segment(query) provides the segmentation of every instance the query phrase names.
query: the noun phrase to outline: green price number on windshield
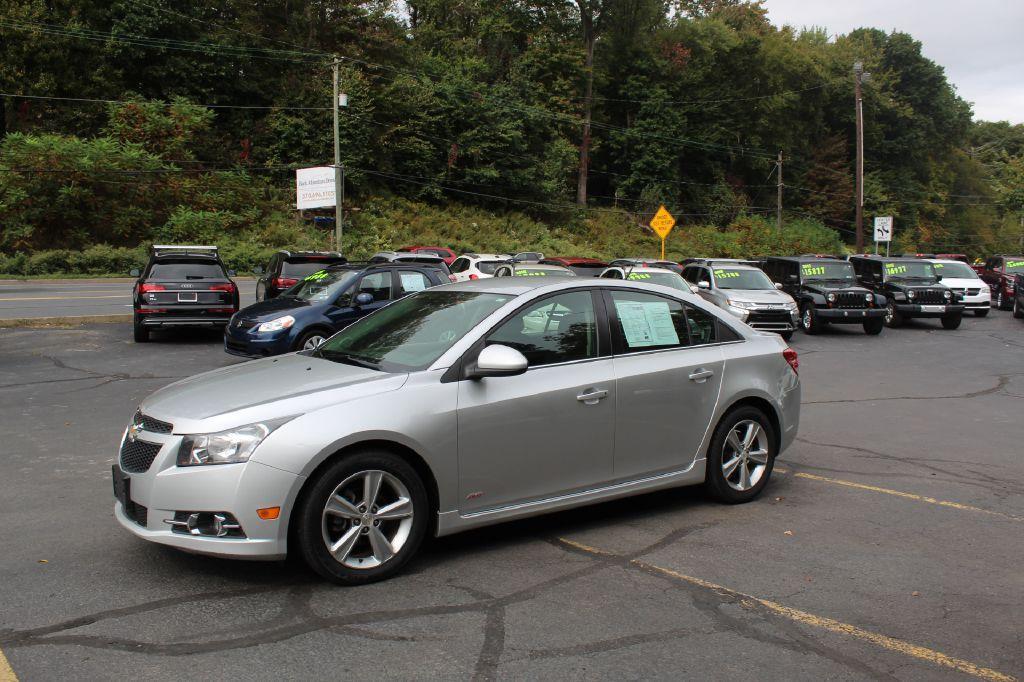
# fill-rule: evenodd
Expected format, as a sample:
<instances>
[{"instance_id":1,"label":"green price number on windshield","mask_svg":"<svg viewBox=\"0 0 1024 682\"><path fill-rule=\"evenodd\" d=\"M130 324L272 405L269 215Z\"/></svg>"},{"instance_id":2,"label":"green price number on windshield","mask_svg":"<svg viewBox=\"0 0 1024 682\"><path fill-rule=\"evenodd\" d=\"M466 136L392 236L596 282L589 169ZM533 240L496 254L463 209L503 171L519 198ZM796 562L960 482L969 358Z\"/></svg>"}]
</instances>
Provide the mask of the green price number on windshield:
<instances>
[{"instance_id":1,"label":"green price number on windshield","mask_svg":"<svg viewBox=\"0 0 1024 682\"><path fill-rule=\"evenodd\" d=\"M547 272L543 271L537 271L519 270L515 272L515 276L520 277L540 277L547 276Z\"/></svg>"},{"instance_id":2,"label":"green price number on windshield","mask_svg":"<svg viewBox=\"0 0 1024 682\"><path fill-rule=\"evenodd\" d=\"M907 272L907 265L890 264L886 264L885 267L887 274L891 275L902 274Z\"/></svg>"},{"instance_id":3,"label":"green price number on windshield","mask_svg":"<svg viewBox=\"0 0 1024 682\"><path fill-rule=\"evenodd\" d=\"M721 279L735 278L740 277L740 273L736 271L715 270L714 273L716 278Z\"/></svg>"},{"instance_id":4,"label":"green price number on windshield","mask_svg":"<svg viewBox=\"0 0 1024 682\"><path fill-rule=\"evenodd\" d=\"M940 263L934 263L933 266L936 269L940 269L944 268L944 264Z\"/></svg>"},{"instance_id":5,"label":"green price number on windshield","mask_svg":"<svg viewBox=\"0 0 1024 682\"><path fill-rule=\"evenodd\" d=\"M306 277L304 281L317 281L325 279L328 275L327 270L322 270L315 272Z\"/></svg>"},{"instance_id":6,"label":"green price number on windshield","mask_svg":"<svg viewBox=\"0 0 1024 682\"><path fill-rule=\"evenodd\" d=\"M649 280L651 277L651 275L647 273L638 273L632 272L628 275L627 279L632 280Z\"/></svg>"},{"instance_id":7,"label":"green price number on windshield","mask_svg":"<svg viewBox=\"0 0 1024 682\"><path fill-rule=\"evenodd\" d=\"M809 264L802 265L804 275L825 275L825 266L817 266Z\"/></svg>"},{"instance_id":8,"label":"green price number on windshield","mask_svg":"<svg viewBox=\"0 0 1024 682\"><path fill-rule=\"evenodd\" d=\"M1011 268L1015 268L1024 266L1024 261L1007 261L1006 266L1007 269Z\"/></svg>"}]
</instances>

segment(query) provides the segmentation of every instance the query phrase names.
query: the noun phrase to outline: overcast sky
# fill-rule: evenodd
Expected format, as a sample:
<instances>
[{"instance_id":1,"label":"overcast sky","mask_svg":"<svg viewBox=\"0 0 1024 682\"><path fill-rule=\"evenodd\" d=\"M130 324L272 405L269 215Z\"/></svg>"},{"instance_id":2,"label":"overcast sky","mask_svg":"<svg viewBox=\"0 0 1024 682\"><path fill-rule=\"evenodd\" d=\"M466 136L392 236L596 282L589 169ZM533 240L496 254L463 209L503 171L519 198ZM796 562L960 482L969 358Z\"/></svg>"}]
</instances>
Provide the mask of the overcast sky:
<instances>
[{"instance_id":1,"label":"overcast sky","mask_svg":"<svg viewBox=\"0 0 1024 682\"><path fill-rule=\"evenodd\" d=\"M813 26L825 27L831 34L844 34L862 26L906 32L922 43L924 55L944 67L948 78L956 87L960 96L973 104L975 120L1008 120L1014 123L1024 123L1024 0L765 0L770 20L777 25L788 24L798 28Z\"/></svg>"}]
</instances>

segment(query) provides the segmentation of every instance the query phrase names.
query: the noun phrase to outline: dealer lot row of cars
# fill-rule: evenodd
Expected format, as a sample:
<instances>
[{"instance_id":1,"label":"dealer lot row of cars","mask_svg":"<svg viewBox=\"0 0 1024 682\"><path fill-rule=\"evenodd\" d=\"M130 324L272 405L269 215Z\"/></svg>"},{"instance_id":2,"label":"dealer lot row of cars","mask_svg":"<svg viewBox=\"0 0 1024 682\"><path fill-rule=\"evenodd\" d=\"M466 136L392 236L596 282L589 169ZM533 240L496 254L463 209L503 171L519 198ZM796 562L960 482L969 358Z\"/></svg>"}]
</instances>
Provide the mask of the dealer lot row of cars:
<instances>
[{"instance_id":1,"label":"dealer lot row of cars","mask_svg":"<svg viewBox=\"0 0 1024 682\"><path fill-rule=\"evenodd\" d=\"M383 252L364 263L349 263L332 253L279 254L261 277L263 300L238 312L238 293L212 248L157 246L137 286L136 313L148 335L150 320L224 326L226 351L258 358L172 383L143 400L124 433L112 472L116 520L136 537L193 552L234 558L275 559L294 553L326 579L349 586L391 577L413 558L424 538L663 488L699 484L725 504L754 500L769 482L775 459L798 435L800 408L799 361L784 339L802 319L810 333L833 321L861 324L871 334L910 316L962 317L965 296L936 276L936 263L920 259L793 257L754 263L707 259L671 264L632 259L596 265L563 259L455 256L453 271L440 253Z\"/></svg>"}]
</instances>

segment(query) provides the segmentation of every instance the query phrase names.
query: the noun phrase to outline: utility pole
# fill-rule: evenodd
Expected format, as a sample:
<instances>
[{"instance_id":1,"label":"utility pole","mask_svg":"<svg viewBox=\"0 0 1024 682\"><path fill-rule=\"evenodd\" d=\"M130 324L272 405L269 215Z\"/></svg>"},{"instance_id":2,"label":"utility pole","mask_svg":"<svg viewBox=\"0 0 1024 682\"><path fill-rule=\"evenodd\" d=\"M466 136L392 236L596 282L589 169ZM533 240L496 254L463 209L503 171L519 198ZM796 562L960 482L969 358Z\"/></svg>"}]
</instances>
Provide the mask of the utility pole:
<instances>
[{"instance_id":1,"label":"utility pole","mask_svg":"<svg viewBox=\"0 0 1024 682\"><path fill-rule=\"evenodd\" d=\"M334 149L334 169L336 197L335 208L335 247L338 252L342 252L344 182L343 170L341 166L340 146L339 109L342 105L339 90L339 70L340 60L336 57L333 62L333 103Z\"/></svg>"},{"instance_id":2,"label":"utility pole","mask_svg":"<svg viewBox=\"0 0 1024 682\"><path fill-rule=\"evenodd\" d=\"M778 153L777 162L777 228L780 238L782 235L782 216L783 194L783 153L780 149Z\"/></svg>"},{"instance_id":3,"label":"utility pole","mask_svg":"<svg viewBox=\"0 0 1024 682\"><path fill-rule=\"evenodd\" d=\"M862 62L858 61L853 66L855 85L856 131L856 200L855 215L856 253L863 253L864 245L863 220L863 200L864 148L862 82L868 81L871 75L864 72Z\"/></svg>"}]
</instances>

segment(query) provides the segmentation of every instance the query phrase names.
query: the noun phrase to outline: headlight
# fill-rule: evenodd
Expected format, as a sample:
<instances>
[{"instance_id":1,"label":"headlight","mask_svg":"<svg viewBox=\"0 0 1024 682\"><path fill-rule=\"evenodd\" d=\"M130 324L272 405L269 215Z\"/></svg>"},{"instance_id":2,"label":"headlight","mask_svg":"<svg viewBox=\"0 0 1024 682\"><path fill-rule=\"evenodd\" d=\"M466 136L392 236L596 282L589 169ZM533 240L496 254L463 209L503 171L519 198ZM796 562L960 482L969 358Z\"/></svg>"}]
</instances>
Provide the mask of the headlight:
<instances>
[{"instance_id":1,"label":"headlight","mask_svg":"<svg viewBox=\"0 0 1024 682\"><path fill-rule=\"evenodd\" d=\"M951 298L951 293L949 290L945 290L947 291L944 291L944 297L947 301L948 300Z\"/></svg>"},{"instance_id":2,"label":"headlight","mask_svg":"<svg viewBox=\"0 0 1024 682\"><path fill-rule=\"evenodd\" d=\"M752 309L756 308L758 304L751 302L744 301L740 301L729 299L728 302L729 305L737 308L746 309Z\"/></svg>"},{"instance_id":3,"label":"headlight","mask_svg":"<svg viewBox=\"0 0 1024 682\"><path fill-rule=\"evenodd\" d=\"M907 292L907 298L910 299L914 299L916 296L916 292L913 290L911 290Z\"/></svg>"},{"instance_id":4,"label":"headlight","mask_svg":"<svg viewBox=\"0 0 1024 682\"><path fill-rule=\"evenodd\" d=\"M873 295L869 293L866 293L864 297L866 302L870 303L873 299Z\"/></svg>"},{"instance_id":5,"label":"headlight","mask_svg":"<svg viewBox=\"0 0 1024 682\"><path fill-rule=\"evenodd\" d=\"M252 424L216 433L186 435L180 445L177 460L177 466L211 465L246 462L264 439L272 432L292 418L288 418Z\"/></svg>"},{"instance_id":6,"label":"headlight","mask_svg":"<svg viewBox=\"0 0 1024 682\"><path fill-rule=\"evenodd\" d=\"M262 333L278 331L292 327L294 325L295 321L294 317L288 315L260 324L256 331Z\"/></svg>"},{"instance_id":7,"label":"headlight","mask_svg":"<svg viewBox=\"0 0 1024 682\"><path fill-rule=\"evenodd\" d=\"M837 295L834 293L828 293L827 298L828 302L835 302L837 299Z\"/></svg>"}]
</instances>

